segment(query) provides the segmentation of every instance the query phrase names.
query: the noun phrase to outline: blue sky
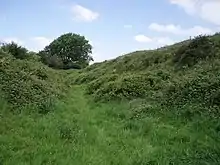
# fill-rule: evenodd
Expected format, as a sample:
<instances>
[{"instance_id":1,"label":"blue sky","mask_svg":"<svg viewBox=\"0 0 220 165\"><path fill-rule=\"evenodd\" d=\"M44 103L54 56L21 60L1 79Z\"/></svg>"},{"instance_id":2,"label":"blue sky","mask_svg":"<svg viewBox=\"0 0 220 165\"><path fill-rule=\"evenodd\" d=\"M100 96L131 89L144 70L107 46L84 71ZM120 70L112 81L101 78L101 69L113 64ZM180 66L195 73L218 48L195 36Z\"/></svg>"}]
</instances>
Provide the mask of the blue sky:
<instances>
[{"instance_id":1,"label":"blue sky","mask_svg":"<svg viewBox=\"0 0 220 165\"><path fill-rule=\"evenodd\" d=\"M122 0L118 1L96 0L36 0L0 0L0 19L1 23L0 30L0 40L7 42L14 41L26 47L31 50L37 51L42 49L54 39L62 34L69 32L77 33L83 35L90 41L94 48L92 53L96 62L108 59L114 58L125 53L142 49L151 49L166 45L200 34L211 34L220 30L220 0L135 0Z\"/></svg>"}]
</instances>

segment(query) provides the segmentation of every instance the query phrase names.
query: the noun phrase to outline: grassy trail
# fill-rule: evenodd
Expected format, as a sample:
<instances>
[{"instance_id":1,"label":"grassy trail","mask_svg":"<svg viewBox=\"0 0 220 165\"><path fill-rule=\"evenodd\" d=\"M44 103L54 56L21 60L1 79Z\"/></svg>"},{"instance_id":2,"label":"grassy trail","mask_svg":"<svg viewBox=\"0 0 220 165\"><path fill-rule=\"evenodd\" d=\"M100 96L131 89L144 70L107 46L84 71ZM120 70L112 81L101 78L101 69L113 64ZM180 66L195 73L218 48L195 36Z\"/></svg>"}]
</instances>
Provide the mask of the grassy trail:
<instances>
[{"instance_id":1,"label":"grassy trail","mask_svg":"<svg viewBox=\"0 0 220 165\"><path fill-rule=\"evenodd\" d=\"M134 114L128 103L94 103L91 99L84 95L84 90L80 87L75 86L72 90L68 98L63 102L58 103L54 112L44 116L40 116L36 114L28 114L14 115L6 111L7 107L4 106L0 107L2 109L0 117L0 164L7 165L44 165L68 165L72 164L77 165L171 165L169 164L182 165L188 164L197 165L202 165L204 164L215 165L219 164L220 160L218 156L220 152L216 134L210 129L211 125L206 124L205 120L199 122L205 126L198 125L198 121L183 123L175 119L168 119L163 116L153 115L150 113L146 115L142 114L143 118L138 117L136 113Z\"/></svg>"}]
</instances>

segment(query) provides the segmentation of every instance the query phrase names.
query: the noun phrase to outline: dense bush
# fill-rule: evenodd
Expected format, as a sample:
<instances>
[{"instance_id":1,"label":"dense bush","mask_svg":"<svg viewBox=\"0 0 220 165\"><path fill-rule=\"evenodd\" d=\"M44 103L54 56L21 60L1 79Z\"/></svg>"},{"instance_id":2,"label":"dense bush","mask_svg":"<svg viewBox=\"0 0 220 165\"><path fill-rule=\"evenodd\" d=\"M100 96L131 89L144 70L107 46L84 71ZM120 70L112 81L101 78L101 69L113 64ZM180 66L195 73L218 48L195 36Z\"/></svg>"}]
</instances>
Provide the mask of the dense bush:
<instances>
[{"instance_id":1,"label":"dense bush","mask_svg":"<svg viewBox=\"0 0 220 165\"><path fill-rule=\"evenodd\" d=\"M3 51L12 55L16 58L19 59L25 59L29 56L28 51L27 49L21 46L20 46L17 44L13 42L9 43L5 43L1 44L1 48Z\"/></svg>"},{"instance_id":2,"label":"dense bush","mask_svg":"<svg viewBox=\"0 0 220 165\"><path fill-rule=\"evenodd\" d=\"M64 80L61 73L48 68L41 63L36 61L30 60L21 60L13 58L11 55L2 55L0 52L0 90L3 94L5 99L14 107L21 107L31 105L37 105L42 113L48 111L49 105L52 105L53 100L63 95L63 93L65 90Z\"/></svg>"},{"instance_id":3,"label":"dense bush","mask_svg":"<svg viewBox=\"0 0 220 165\"><path fill-rule=\"evenodd\" d=\"M189 43L188 45L184 45L179 48L175 53L173 60L178 66L182 66L186 65L191 66L202 60L214 57L215 53L216 53L215 48L215 44L212 38L209 37L211 36L198 36L190 42Z\"/></svg>"},{"instance_id":4,"label":"dense bush","mask_svg":"<svg viewBox=\"0 0 220 165\"><path fill-rule=\"evenodd\" d=\"M58 69L62 69L64 65L62 61L62 59L55 55L51 56L50 56L47 54L41 51L41 52L38 53L38 54L41 58L41 60L44 64L49 66L49 67Z\"/></svg>"},{"instance_id":5,"label":"dense bush","mask_svg":"<svg viewBox=\"0 0 220 165\"><path fill-rule=\"evenodd\" d=\"M220 76L209 72L208 73L208 70L206 74L201 74L201 72L197 72L197 75L194 77L188 78L190 77L183 77L171 83L167 86L166 87L163 97L164 97L166 101L172 105L176 104L181 105L185 104L187 102L194 102L204 104L204 106L218 106L220 105L219 98L220 80Z\"/></svg>"},{"instance_id":6,"label":"dense bush","mask_svg":"<svg viewBox=\"0 0 220 165\"><path fill-rule=\"evenodd\" d=\"M85 72L85 71L80 73L79 75L74 78L75 79L74 82L76 84L80 84L89 83L94 80L95 80L104 75L103 71L100 69L100 70L96 72L96 70L94 71L89 72Z\"/></svg>"},{"instance_id":7,"label":"dense bush","mask_svg":"<svg viewBox=\"0 0 220 165\"><path fill-rule=\"evenodd\" d=\"M134 75L130 74L124 75L113 75L107 75L96 80L95 80L88 84L88 92L89 94L93 94L96 99L98 100L102 100L102 99L106 100L125 99L133 99L139 97L148 97L152 95L153 95L153 90L158 91L160 88L158 84L160 84L161 78L156 77L152 75L144 74Z\"/></svg>"},{"instance_id":8,"label":"dense bush","mask_svg":"<svg viewBox=\"0 0 220 165\"><path fill-rule=\"evenodd\" d=\"M76 62L77 63L73 62L69 62L65 64L62 69L81 69L85 67L81 65L83 64L81 64Z\"/></svg>"},{"instance_id":9,"label":"dense bush","mask_svg":"<svg viewBox=\"0 0 220 165\"><path fill-rule=\"evenodd\" d=\"M88 94L92 94L96 92L96 90L97 90L102 87L105 83L110 83L108 82L114 81L120 76L116 74L108 74L104 76L102 76L99 78L95 79L95 80L90 82L88 85L87 92Z\"/></svg>"},{"instance_id":10,"label":"dense bush","mask_svg":"<svg viewBox=\"0 0 220 165\"><path fill-rule=\"evenodd\" d=\"M73 62L69 61L69 62L64 63L61 58L56 55L50 56L48 54L44 54L46 53L42 51L37 54L41 57L41 62L50 67L56 69L82 69L84 66L83 67L81 63Z\"/></svg>"}]
</instances>

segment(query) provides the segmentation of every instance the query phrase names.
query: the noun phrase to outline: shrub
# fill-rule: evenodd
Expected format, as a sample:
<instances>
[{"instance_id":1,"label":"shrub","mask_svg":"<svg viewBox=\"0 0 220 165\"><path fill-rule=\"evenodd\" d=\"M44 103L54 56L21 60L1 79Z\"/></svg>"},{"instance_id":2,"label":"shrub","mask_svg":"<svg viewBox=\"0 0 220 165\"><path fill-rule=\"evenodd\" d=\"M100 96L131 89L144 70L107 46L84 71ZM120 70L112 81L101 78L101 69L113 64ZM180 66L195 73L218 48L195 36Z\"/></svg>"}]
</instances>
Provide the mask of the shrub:
<instances>
[{"instance_id":1,"label":"shrub","mask_svg":"<svg viewBox=\"0 0 220 165\"><path fill-rule=\"evenodd\" d=\"M202 104L209 107L216 106L220 106L219 101L220 77L210 74L206 73L206 75L198 74L197 73L197 77L189 78L183 78L171 83L170 84L165 90L163 97L164 97L165 101L171 105L183 105L190 102L191 103L195 103Z\"/></svg>"},{"instance_id":2,"label":"shrub","mask_svg":"<svg viewBox=\"0 0 220 165\"><path fill-rule=\"evenodd\" d=\"M12 55L16 58L19 59L26 59L28 56L28 50L25 48L16 44L17 43L12 42L10 43L6 43L2 44L1 48L3 51Z\"/></svg>"},{"instance_id":3,"label":"shrub","mask_svg":"<svg viewBox=\"0 0 220 165\"><path fill-rule=\"evenodd\" d=\"M27 60L31 61L40 62L41 62L41 59L39 55L35 52L29 51L28 53Z\"/></svg>"},{"instance_id":4,"label":"shrub","mask_svg":"<svg viewBox=\"0 0 220 165\"><path fill-rule=\"evenodd\" d=\"M125 75L112 81L103 81L102 79L95 81L88 86L89 91L94 95L96 99L112 100L117 99L132 99L140 97L149 97L153 94L153 90L157 90L159 89L157 84L159 84L160 79L154 76L145 74L141 74L137 75Z\"/></svg>"},{"instance_id":5,"label":"shrub","mask_svg":"<svg viewBox=\"0 0 220 165\"><path fill-rule=\"evenodd\" d=\"M173 60L173 62L177 64L177 66L183 66L188 65L186 66L191 66L202 60L210 58L214 56L216 52L215 51L215 45L213 40L208 36L204 36L200 35L200 36L194 38L188 45L184 45L179 48L175 53Z\"/></svg>"},{"instance_id":6,"label":"shrub","mask_svg":"<svg viewBox=\"0 0 220 165\"><path fill-rule=\"evenodd\" d=\"M46 52L40 51L38 54L39 57L40 55L42 63L45 63L43 64L47 65L52 68L58 69L62 69L64 65L62 59L55 55L52 56L45 53Z\"/></svg>"},{"instance_id":7,"label":"shrub","mask_svg":"<svg viewBox=\"0 0 220 165\"><path fill-rule=\"evenodd\" d=\"M75 79L74 83L80 85L78 84L83 84L92 82L92 81L97 79L102 76L103 76L103 73L101 72L97 72L94 71L90 72L86 72L86 73L84 72L80 73L76 78L75 76Z\"/></svg>"},{"instance_id":8,"label":"shrub","mask_svg":"<svg viewBox=\"0 0 220 165\"><path fill-rule=\"evenodd\" d=\"M5 99L14 107L22 107L30 105L36 105L40 109L41 113L46 113L50 105L53 105L52 100L62 96L66 90L64 83L63 83L65 79L63 79L64 75L57 71L50 69L39 62L33 61L15 59L8 54L6 58L5 56L0 58L0 90L3 94Z\"/></svg>"},{"instance_id":9,"label":"shrub","mask_svg":"<svg viewBox=\"0 0 220 165\"><path fill-rule=\"evenodd\" d=\"M88 83L87 92L88 94L92 94L96 92L96 90L98 90L103 84L108 83L112 81L114 81L120 76L116 74L108 74L106 75L94 80L95 81L90 81L92 82Z\"/></svg>"},{"instance_id":10,"label":"shrub","mask_svg":"<svg viewBox=\"0 0 220 165\"><path fill-rule=\"evenodd\" d=\"M83 67L81 64L72 62L70 62L66 63L63 67L63 69L82 69Z\"/></svg>"}]
</instances>

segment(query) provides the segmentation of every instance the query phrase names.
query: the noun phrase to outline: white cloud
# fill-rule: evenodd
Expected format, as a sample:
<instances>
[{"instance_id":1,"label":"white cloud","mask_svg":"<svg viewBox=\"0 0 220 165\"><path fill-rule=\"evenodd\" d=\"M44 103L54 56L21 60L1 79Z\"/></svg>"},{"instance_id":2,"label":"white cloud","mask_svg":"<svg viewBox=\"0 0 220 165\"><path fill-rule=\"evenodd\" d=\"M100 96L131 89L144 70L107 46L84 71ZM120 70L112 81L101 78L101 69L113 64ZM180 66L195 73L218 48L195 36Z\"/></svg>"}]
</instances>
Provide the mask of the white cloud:
<instances>
[{"instance_id":1,"label":"white cloud","mask_svg":"<svg viewBox=\"0 0 220 165\"><path fill-rule=\"evenodd\" d=\"M182 27L179 26L176 26L172 24L164 25L163 25L156 23L151 23L148 28L151 30L153 30L159 32L168 32L173 33L174 32L175 33L180 31L178 30Z\"/></svg>"},{"instance_id":2,"label":"white cloud","mask_svg":"<svg viewBox=\"0 0 220 165\"><path fill-rule=\"evenodd\" d=\"M124 25L124 29L125 28L129 29L133 27L134 26L127 24L129 25Z\"/></svg>"},{"instance_id":3,"label":"white cloud","mask_svg":"<svg viewBox=\"0 0 220 165\"><path fill-rule=\"evenodd\" d=\"M151 23L153 24L150 24L148 28L151 30L159 32L164 32L178 35L195 36L202 34L211 34L214 32L211 29L199 26L195 26L191 28L187 28L185 29L183 28L179 25L170 24L164 25L156 23Z\"/></svg>"},{"instance_id":4,"label":"white cloud","mask_svg":"<svg viewBox=\"0 0 220 165\"><path fill-rule=\"evenodd\" d=\"M151 43L158 46L161 46L173 44L174 42L171 38L167 37L148 37L144 35L138 35L133 38L138 42L145 43Z\"/></svg>"},{"instance_id":5,"label":"white cloud","mask_svg":"<svg viewBox=\"0 0 220 165\"><path fill-rule=\"evenodd\" d=\"M99 13L93 11L89 9L79 5L74 5L73 7L72 5L72 10L71 10L73 14L74 20L79 21L87 22L91 22L95 20L99 17Z\"/></svg>"},{"instance_id":6,"label":"white cloud","mask_svg":"<svg viewBox=\"0 0 220 165\"><path fill-rule=\"evenodd\" d=\"M152 42L152 39L144 35L137 35L133 38L138 42Z\"/></svg>"},{"instance_id":7,"label":"white cloud","mask_svg":"<svg viewBox=\"0 0 220 165\"><path fill-rule=\"evenodd\" d=\"M177 5L182 8L189 14L195 14L196 12L196 7L194 7L198 5L198 1L196 0L169 0L171 4Z\"/></svg>"},{"instance_id":8,"label":"white cloud","mask_svg":"<svg viewBox=\"0 0 220 165\"><path fill-rule=\"evenodd\" d=\"M30 49L34 51L38 51L44 49L45 46L49 45L52 41L52 39L44 37L34 37L30 39L32 40L31 41L34 43L30 46Z\"/></svg>"},{"instance_id":9,"label":"white cloud","mask_svg":"<svg viewBox=\"0 0 220 165\"><path fill-rule=\"evenodd\" d=\"M199 16L201 18L207 21L217 25L220 25L220 1L218 0L169 0L171 4L177 5L183 9L185 10L185 12L191 15Z\"/></svg>"},{"instance_id":10,"label":"white cloud","mask_svg":"<svg viewBox=\"0 0 220 165\"><path fill-rule=\"evenodd\" d=\"M49 45L52 40L53 39L51 39L44 37L35 37L31 39L34 41L39 45L44 46Z\"/></svg>"},{"instance_id":11,"label":"white cloud","mask_svg":"<svg viewBox=\"0 0 220 165\"><path fill-rule=\"evenodd\" d=\"M218 25L220 25L220 1L216 2L218 1L213 2L215 1L211 2L208 2L203 4L201 8L201 13L202 13L201 17L206 20L208 20L208 21Z\"/></svg>"}]
</instances>

